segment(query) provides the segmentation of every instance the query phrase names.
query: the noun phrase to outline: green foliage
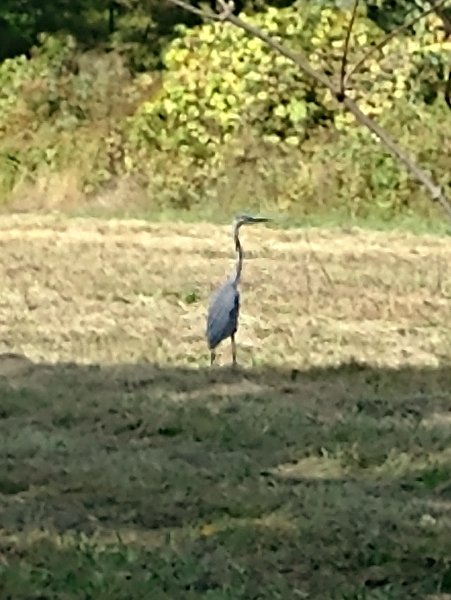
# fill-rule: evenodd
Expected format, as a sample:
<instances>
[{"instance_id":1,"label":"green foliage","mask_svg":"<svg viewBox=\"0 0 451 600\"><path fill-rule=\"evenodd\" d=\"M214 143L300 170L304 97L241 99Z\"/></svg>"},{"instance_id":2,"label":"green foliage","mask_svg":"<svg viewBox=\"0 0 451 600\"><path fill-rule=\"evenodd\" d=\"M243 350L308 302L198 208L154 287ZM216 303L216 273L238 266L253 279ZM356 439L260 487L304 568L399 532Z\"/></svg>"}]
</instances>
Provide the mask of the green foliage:
<instances>
[{"instance_id":1,"label":"green foliage","mask_svg":"<svg viewBox=\"0 0 451 600\"><path fill-rule=\"evenodd\" d=\"M172 42L163 57L167 71L162 92L158 98L144 104L131 121L129 136L132 147L139 147L151 144L163 150L175 150L201 158L214 156L219 145L229 141L243 125L265 141L297 146L308 128L327 114L315 101L315 94L311 82L306 82L295 65L285 58L277 55L260 41L252 38L230 24L208 23L196 29L179 28L180 37ZM253 22L267 31L280 35L300 49L311 45L311 30L307 25L307 20L295 9L278 10L270 9L252 18Z\"/></svg>"},{"instance_id":2,"label":"green foliage","mask_svg":"<svg viewBox=\"0 0 451 600\"><path fill-rule=\"evenodd\" d=\"M79 157L78 164L82 173L80 185L88 191L104 183L121 170L121 152L122 140L118 123L127 114L133 113L135 106L153 83L153 77L132 78L121 57L116 53L89 52L81 53L74 38L70 36L52 36L42 35L40 39L41 45L34 49L32 59L21 56L3 61L0 65L0 129L3 139L0 151L9 158L0 177L0 188L6 191L24 176L33 179L40 167L53 172L75 167L73 157Z\"/></svg>"},{"instance_id":3,"label":"green foliage","mask_svg":"<svg viewBox=\"0 0 451 600\"><path fill-rule=\"evenodd\" d=\"M53 33L65 31L86 42L90 41L107 29L106 10L109 4L109 0L53 0L2 0L0 7L0 25L2 29L2 35L0 41L0 59L14 56L21 53L27 53L37 41L40 33L44 32Z\"/></svg>"},{"instance_id":4,"label":"green foliage","mask_svg":"<svg viewBox=\"0 0 451 600\"><path fill-rule=\"evenodd\" d=\"M413 2L410 0L367 0L367 15L385 32L392 31L394 28L405 24L407 20L418 15L423 11L427 10L431 7L431 3L427 0L416 0ZM441 8L441 12L451 18L451 7ZM421 21L409 30L412 31L417 30L422 27Z\"/></svg>"},{"instance_id":5,"label":"green foliage","mask_svg":"<svg viewBox=\"0 0 451 600\"><path fill-rule=\"evenodd\" d=\"M130 121L129 138L132 149L147 147L179 152L199 158L215 158L220 147L245 127L262 140L291 147L299 146L312 129L332 119L337 128L343 128L353 121L353 116L336 113L337 105L331 94L305 78L296 66L241 30L229 24L208 23L198 28L179 27L180 36L169 45L164 57L166 72L162 93L143 105ZM361 107L367 114L378 115L394 108L397 101L408 93L414 101L423 93L420 78L415 79L427 63L430 70L442 72L446 54L424 47L424 40L399 37L392 40L381 53L370 58L356 78L356 87L349 94L361 101ZM301 1L288 8L279 10L273 8L252 17L242 17L296 49L302 50L316 69L338 73L349 19L349 11L312 6L307 10L305 2ZM380 29L362 13L355 24L349 62L355 63L369 46L380 38Z\"/></svg>"},{"instance_id":6,"label":"green foliage","mask_svg":"<svg viewBox=\"0 0 451 600\"><path fill-rule=\"evenodd\" d=\"M3 0L0 4L0 60L24 54L28 55L33 47L38 44L42 32L57 37L63 33L68 34L85 49L111 49L123 56L129 66L136 72L152 70L160 65L159 55L167 42L173 35L174 22L187 12L170 10L171 5L154 0L42 0ZM193 20L189 17L185 22L192 24Z\"/></svg>"},{"instance_id":7,"label":"green foliage","mask_svg":"<svg viewBox=\"0 0 451 600\"><path fill-rule=\"evenodd\" d=\"M175 25L181 16L150 2L152 19L144 18L144 7L137 0L129 11L117 7L118 26L110 36L107 49L82 46L75 35L40 35L29 59L23 55L0 62L0 191L5 199L12 191L23 196L23 183L32 185L71 171L81 194L113 188L119 180L144 192L153 208L195 209L220 206L226 197L230 208L262 204L297 214L338 209L360 216L375 210L390 216L411 209L423 192L369 134L356 126L351 115L343 112L329 93L304 77L296 66L233 26L210 22L199 26ZM353 79L351 93L365 112L381 121L438 176L448 170L443 162L450 133L447 116L436 101L445 72L446 54L436 16L428 18L407 35L393 39L381 53L375 53ZM284 8L252 6L257 12L241 15L293 49L304 53L315 69L338 74L349 15L342 2L313 3L299 0ZM354 65L383 32L362 4L354 29L348 61ZM152 48L158 39L164 69L163 78L149 68L156 65L155 58L135 35L147 22ZM176 38L165 48L165 42L176 34Z\"/></svg>"},{"instance_id":8,"label":"green foliage","mask_svg":"<svg viewBox=\"0 0 451 600\"><path fill-rule=\"evenodd\" d=\"M72 130L81 123L93 122L119 112L132 98L134 88L130 74L117 54L92 51L81 54L74 38L70 36L50 36L42 34L40 38L40 45L33 50L33 58L29 60L23 56L5 60L0 66L0 81L3 93L0 97L0 127L5 133L17 131L16 123L10 121L13 113L37 126L44 122L54 125L58 131ZM16 110L19 103L21 110Z\"/></svg>"},{"instance_id":9,"label":"green foliage","mask_svg":"<svg viewBox=\"0 0 451 600\"><path fill-rule=\"evenodd\" d=\"M163 91L157 99L144 104L131 121L129 137L132 146L138 147L151 143L163 150L175 150L201 158L214 155L218 145L230 140L243 123L250 125L253 133L263 135L264 139L279 138L276 132L285 140L293 140L297 146L298 140L296 129L300 126L307 127L316 112L316 105L305 101L307 87L295 67L287 60L274 54L259 41L248 37L241 31L229 24L212 23L204 25L196 30L180 29L184 36L175 40L165 53L164 60L168 72L165 78ZM272 10L265 14L265 25L273 30L277 30L278 11Z\"/></svg>"},{"instance_id":10,"label":"green foliage","mask_svg":"<svg viewBox=\"0 0 451 600\"><path fill-rule=\"evenodd\" d=\"M357 219L375 218L388 221L395 217L419 215L432 217L436 208L425 195L424 191L374 137L362 128L350 127L343 131L330 128L319 128L303 143L300 149L287 149L281 144L264 143L260 138L241 132L239 136L224 145L218 154L219 160L201 160L185 155L160 151L142 155L142 160L132 173L137 176L146 188L147 206L155 211L171 209L194 211L208 216L224 210L231 213L244 209L259 211L277 211L293 218L323 215L350 216ZM395 111L381 115L380 121L409 153L450 192L451 188L448 178L449 144L451 137L451 123L447 116L447 108L438 104L419 107L405 99L398 101Z\"/></svg>"}]
</instances>

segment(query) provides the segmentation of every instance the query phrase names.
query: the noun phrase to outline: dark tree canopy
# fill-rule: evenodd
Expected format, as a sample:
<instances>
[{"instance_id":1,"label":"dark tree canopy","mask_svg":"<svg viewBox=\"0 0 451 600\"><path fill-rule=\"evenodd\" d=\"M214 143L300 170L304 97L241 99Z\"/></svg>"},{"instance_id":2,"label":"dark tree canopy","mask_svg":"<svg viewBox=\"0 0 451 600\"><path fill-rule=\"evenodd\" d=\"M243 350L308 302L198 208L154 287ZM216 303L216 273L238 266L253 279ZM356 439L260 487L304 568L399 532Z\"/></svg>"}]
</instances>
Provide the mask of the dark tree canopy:
<instances>
[{"instance_id":1,"label":"dark tree canopy","mask_svg":"<svg viewBox=\"0 0 451 600\"><path fill-rule=\"evenodd\" d=\"M113 42L121 44L142 44L152 54L157 54L161 49L161 44L173 35L173 27L178 23L194 24L201 20L186 12L171 5L163 0L3 0L0 4L0 59L23 53L28 53L37 40L39 33L46 32L50 33L63 32L72 34L79 42L88 46L107 45ZM407 15L416 5L419 9L430 6L426 0L417 0L413 5L411 0L366 0L368 15L382 28L387 31L405 21ZM243 10L259 11L270 5L279 8L293 4L294 0L235 0L235 12L239 13ZM451 20L451 8L440 11L443 18ZM322 4L341 5L344 0L326 0ZM209 0L213 9L217 0ZM205 5L205 2L196 1L192 4Z\"/></svg>"}]
</instances>

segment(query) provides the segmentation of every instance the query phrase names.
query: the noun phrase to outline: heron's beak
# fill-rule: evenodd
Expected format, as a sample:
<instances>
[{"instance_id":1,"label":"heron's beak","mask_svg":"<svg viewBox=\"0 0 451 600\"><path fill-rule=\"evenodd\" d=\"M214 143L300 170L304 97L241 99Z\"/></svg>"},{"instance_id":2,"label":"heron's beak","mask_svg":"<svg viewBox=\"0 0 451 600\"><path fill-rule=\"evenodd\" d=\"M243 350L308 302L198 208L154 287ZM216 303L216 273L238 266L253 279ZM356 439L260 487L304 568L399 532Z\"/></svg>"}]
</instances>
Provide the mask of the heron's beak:
<instances>
[{"instance_id":1,"label":"heron's beak","mask_svg":"<svg viewBox=\"0 0 451 600\"><path fill-rule=\"evenodd\" d=\"M270 222L272 219L264 217L254 217L251 221L255 223Z\"/></svg>"}]
</instances>

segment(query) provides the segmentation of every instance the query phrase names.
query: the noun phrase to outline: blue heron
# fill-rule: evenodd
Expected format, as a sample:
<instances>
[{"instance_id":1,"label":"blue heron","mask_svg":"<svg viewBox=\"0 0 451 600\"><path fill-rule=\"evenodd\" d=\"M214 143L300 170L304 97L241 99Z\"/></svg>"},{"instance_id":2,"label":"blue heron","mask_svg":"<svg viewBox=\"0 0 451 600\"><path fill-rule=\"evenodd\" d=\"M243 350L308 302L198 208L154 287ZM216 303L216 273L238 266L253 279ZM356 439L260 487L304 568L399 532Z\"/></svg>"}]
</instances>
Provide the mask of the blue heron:
<instances>
[{"instance_id":1,"label":"blue heron","mask_svg":"<svg viewBox=\"0 0 451 600\"><path fill-rule=\"evenodd\" d=\"M238 326L238 322L240 307L240 296L238 288L240 281L244 256L239 237L239 230L242 225L266 222L270 221L270 218L256 217L245 215L239 215L234 219L233 226L233 233L236 250L238 254L237 259L236 270L212 295L208 309L206 335L211 357L211 365L213 365L215 360L215 349L222 341L230 337L231 341L233 366L237 365L237 357L235 337Z\"/></svg>"}]
</instances>

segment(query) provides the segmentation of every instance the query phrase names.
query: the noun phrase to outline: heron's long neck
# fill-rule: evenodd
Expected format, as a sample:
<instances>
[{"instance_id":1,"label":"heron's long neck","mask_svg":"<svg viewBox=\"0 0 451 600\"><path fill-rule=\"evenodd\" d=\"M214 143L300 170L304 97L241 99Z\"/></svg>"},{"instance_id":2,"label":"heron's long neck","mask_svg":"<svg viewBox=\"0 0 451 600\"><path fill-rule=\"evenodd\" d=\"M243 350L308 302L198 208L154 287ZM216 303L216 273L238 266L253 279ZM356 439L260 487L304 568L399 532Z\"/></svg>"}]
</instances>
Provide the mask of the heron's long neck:
<instances>
[{"instance_id":1,"label":"heron's long neck","mask_svg":"<svg viewBox=\"0 0 451 600\"><path fill-rule=\"evenodd\" d=\"M236 250L238 254L237 259L236 268L236 272L234 280L234 285L238 285L241 276L243 261L243 250L240 241L239 237L238 230L235 230L234 234L234 238Z\"/></svg>"}]
</instances>

